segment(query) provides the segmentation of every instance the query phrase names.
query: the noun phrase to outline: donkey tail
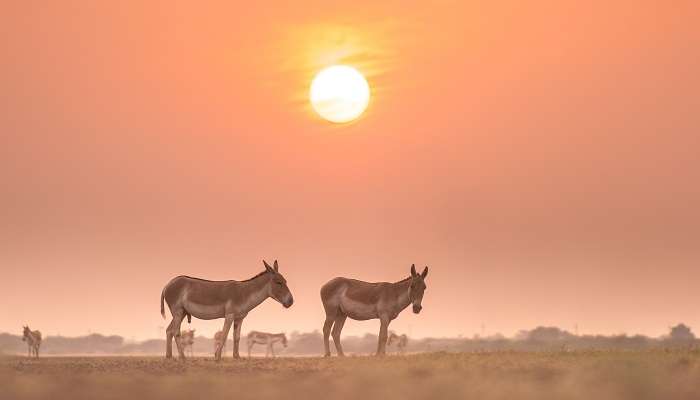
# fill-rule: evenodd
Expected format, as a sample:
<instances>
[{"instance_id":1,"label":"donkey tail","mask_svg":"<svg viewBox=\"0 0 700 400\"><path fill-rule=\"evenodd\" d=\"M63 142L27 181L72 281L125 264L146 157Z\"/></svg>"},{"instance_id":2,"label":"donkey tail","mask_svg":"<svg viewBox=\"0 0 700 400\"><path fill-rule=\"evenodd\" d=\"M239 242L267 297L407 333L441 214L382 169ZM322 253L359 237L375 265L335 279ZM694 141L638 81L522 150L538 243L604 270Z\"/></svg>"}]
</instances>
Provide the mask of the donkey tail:
<instances>
[{"instance_id":1,"label":"donkey tail","mask_svg":"<svg viewBox=\"0 0 700 400\"><path fill-rule=\"evenodd\" d=\"M163 318L164 319L165 319L165 315L164 300L165 290L166 288L164 286L162 293L161 292L160 305L160 311Z\"/></svg>"}]
</instances>

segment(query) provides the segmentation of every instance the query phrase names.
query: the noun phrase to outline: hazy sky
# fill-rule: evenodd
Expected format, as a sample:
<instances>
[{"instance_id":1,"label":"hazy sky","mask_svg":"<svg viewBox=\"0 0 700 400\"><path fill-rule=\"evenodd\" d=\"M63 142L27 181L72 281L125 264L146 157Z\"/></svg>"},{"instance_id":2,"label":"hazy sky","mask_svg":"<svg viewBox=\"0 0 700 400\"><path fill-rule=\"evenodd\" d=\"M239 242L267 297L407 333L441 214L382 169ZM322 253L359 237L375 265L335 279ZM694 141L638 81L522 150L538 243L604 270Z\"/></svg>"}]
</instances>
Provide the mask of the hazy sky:
<instances>
[{"instance_id":1,"label":"hazy sky","mask_svg":"<svg viewBox=\"0 0 700 400\"><path fill-rule=\"evenodd\" d=\"M212 279L246 279L263 270L261 259L278 259L297 301L289 311L270 300L249 315L242 329L283 331L320 329L324 318L318 292L321 284L338 275L373 281L395 281L407 277L411 263L431 266L421 315L405 311L391 328L417 336L471 335L482 331L509 334L544 323L582 332L661 334L680 320L700 331L700 108L700 2L694 1L467 1L451 3L283 2L275 6L233 5L228 2L177 2L164 7L140 1L17 1L0 5L0 266L2 279L0 331L19 333L26 322L48 334L79 335L91 331L140 338L155 337L166 323L158 314L161 288L180 273ZM319 120L307 102L310 79L322 67L337 63L353 65L366 75L373 93L367 113L353 124L340 126ZM346 334L378 330L378 322L347 322ZM193 322L200 333L212 334L223 322Z\"/></svg>"}]
</instances>

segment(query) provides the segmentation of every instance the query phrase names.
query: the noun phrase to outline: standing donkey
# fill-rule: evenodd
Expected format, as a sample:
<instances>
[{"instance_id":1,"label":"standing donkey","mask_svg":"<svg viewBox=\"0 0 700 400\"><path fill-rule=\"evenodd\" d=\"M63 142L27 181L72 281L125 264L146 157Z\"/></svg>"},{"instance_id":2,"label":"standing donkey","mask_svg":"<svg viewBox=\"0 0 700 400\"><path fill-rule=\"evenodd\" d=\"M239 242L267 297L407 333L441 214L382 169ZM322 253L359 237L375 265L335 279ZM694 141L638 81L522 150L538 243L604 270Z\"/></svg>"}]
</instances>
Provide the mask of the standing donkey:
<instances>
[{"instance_id":1,"label":"standing donkey","mask_svg":"<svg viewBox=\"0 0 700 400\"><path fill-rule=\"evenodd\" d=\"M226 339L224 335L223 331L217 331L214 336L214 352L216 356L216 351L220 348L222 348L224 353L225 353L226 345Z\"/></svg>"},{"instance_id":2,"label":"standing donkey","mask_svg":"<svg viewBox=\"0 0 700 400\"><path fill-rule=\"evenodd\" d=\"M166 331L166 358L172 358L172 340L175 339L180 359L185 359L180 336L180 325L186 316L190 322L192 316L206 320L225 318L223 329L223 344L233 323L234 327L234 335L233 358L240 358L239 351L240 334L242 322L249 312L270 297L281 303L285 308L289 308L293 303L293 297L287 285L286 279L278 272L278 264L275 259L273 268L263 261L266 270L245 281L212 281L185 276L179 276L171 280L164 288L161 295L161 315L165 318L164 302L168 303L172 316L172 320ZM223 346L220 346L215 353L216 361L220 360Z\"/></svg>"},{"instance_id":3,"label":"standing donkey","mask_svg":"<svg viewBox=\"0 0 700 400\"><path fill-rule=\"evenodd\" d=\"M266 356L267 358L271 352L273 358L275 357L274 348L274 344L280 342L282 343L283 347L287 348L287 339L285 334L283 333L274 334L270 333L256 331L252 331L247 335L248 354L248 358L252 357L251 356L251 350L254 344L264 344L267 346L266 351Z\"/></svg>"},{"instance_id":4,"label":"standing donkey","mask_svg":"<svg viewBox=\"0 0 700 400\"><path fill-rule=\"evenodd\" d=\"M183 347L183 351L190 356L193 357L193 347L195 335L195 329L189 329L182 332L180 336L181 338L181 343ZM188 352L189 349L189 354Z\"/></svg>"},{"instance_id":5,"label":"standing donkey","mask_svg":"<svg viewBox=\"0 0 700 400\"><path fill-rule=\"evenodd\" d=\"M326 316L323 328L325 352L325 357L330 357L329 337L332 329L333 340L339 357L344 355L340 341L340 335L347 317L356 320L380 319L380 328L377 351L377 356L386 355L387 334L389 323L398 316L401 311L411 304L414 313L418 314L422 308L421 302L426 288L425 282L428 272L427 265L421 274L416 273L415 265L411 265L411 276L401 281L393 283L382 282L370 283L358 280L340 277L331 280L322 286L320 293Z\"/></svg>"},{"instance_id":6,"label":"standing donkey","mask_svg":"<svg viewBox=\"0 0 700 400\"><path fill-rule=\"evenodd\" d=\"M33 331L27 326L23 326L23 336L22 340L27 342L28 348L28 357L32 357L33 354L37 359L39 356L39 351L41 344L42 340L42 336L41 332L37 330Z\"/></svg>"},{"instance_id":7,"label":"standing donkey","mask_svg":"<svg viewBox=\"0 0 700 400\"><path fill-rule=\"evenodd\" d=\"M403 354L407 345L408 339L407 335L403 334L399 335L392 331L391 331L388 338L387 342L387 346L391 346L394 343L396 343L398 353Z\"/></svg>"}]
</instances>

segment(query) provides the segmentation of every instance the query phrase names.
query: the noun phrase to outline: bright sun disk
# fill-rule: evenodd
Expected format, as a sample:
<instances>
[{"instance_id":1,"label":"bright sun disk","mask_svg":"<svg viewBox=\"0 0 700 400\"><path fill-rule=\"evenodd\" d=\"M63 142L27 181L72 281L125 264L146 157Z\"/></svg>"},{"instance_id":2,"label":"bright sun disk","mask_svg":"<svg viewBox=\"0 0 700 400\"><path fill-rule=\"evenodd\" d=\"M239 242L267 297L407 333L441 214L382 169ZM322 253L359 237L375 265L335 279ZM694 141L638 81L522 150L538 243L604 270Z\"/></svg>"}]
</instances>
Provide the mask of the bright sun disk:
<instances>
[{"instance_id":1,"label":"bright sun disk","mask_svg":"<svg viewBox=\"0 0 700 400\"><path fill-rule=\"evenodd\" d=\"M365 78L359 71L352 67L343 65L334 65L320 71L313 80L310 89L310 101L314 109L322 118L335 123L343 123L351 121L359 117L368 106L370 95L369 86Z\"/></svg>"}]
</instances>

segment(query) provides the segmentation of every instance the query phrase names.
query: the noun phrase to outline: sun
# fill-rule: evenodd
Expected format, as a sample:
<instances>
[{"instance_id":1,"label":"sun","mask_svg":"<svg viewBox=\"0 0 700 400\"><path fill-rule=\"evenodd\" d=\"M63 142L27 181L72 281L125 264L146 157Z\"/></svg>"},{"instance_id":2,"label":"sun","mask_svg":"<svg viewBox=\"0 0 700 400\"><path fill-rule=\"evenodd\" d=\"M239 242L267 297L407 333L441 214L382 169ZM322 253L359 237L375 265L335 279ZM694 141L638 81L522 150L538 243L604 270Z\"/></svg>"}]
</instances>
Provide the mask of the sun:
<instances>
[{"instance_id":1,"label":"sun","mask_svg":"<svg viewBox=\"0 0 700 400\"><path fill-rule=\"evenodd\" d=\"M335 123L345 123L357 119L365 110L369 104L370 90L367 80L359 71L352 67L344 65L334 65L321 70L312 81L310 89L310 101L314 109L322 118Z\"/></svg>"}]
</instances>

